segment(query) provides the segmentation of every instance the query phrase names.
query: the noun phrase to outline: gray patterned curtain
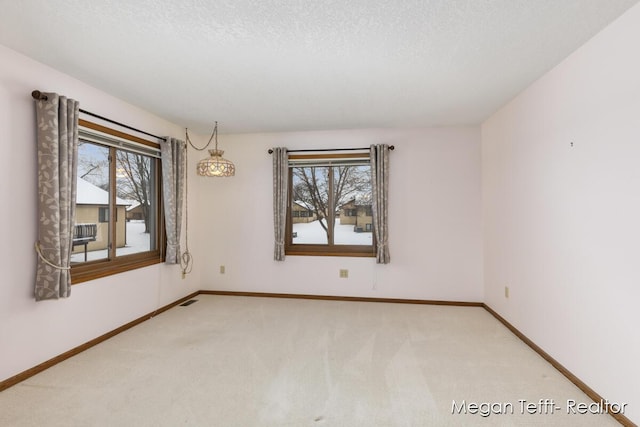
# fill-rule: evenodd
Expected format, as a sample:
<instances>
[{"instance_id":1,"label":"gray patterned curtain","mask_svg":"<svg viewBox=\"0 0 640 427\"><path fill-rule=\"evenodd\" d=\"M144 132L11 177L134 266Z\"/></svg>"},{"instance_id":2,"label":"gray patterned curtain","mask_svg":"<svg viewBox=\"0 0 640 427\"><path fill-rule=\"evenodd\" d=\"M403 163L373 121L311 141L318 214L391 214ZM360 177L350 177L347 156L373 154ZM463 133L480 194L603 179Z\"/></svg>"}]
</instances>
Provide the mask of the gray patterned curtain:
<instances>
[{"instance_id":1,"label":"gray patterned curtain","mask_svg":"<svg viewBox=\"0 0 640 427\"><path fill-rule=\"evenodd\" d=\"M186 158L186 143L177 139L166 137L165 141L161 142L161 152L163 183L163 194L167 244L165 263L170 264L176 264L180 262L180 244L182 220L183 205L185 186Z\"/></svg>"},{"instance_id":2,"label":"gray patterned curtain","mask_svg":"<svg viewBox=\"0 0 640 427\"><path fill-rule=\"evenodd\" d=\"M379 264L386 264L390 262L390 256L388 242L388 198L389 176L389 146L385 144L370 145L370 156L372 179L372 190L373 196L372 213L374 232L377 240L376 255L376 262Z\"/></svg>"},{"instance_id":3,"label":"gray patterned curtain","mask_svg":"<svg viewBox=\"0 0 640 427\"><path fill-rule=\"evenodd\" d=\"M37 301L51 299L65 298L70 296L71 284L70 263L75 215L78 133L79 105L77 101L52 93L44 93L42 99L36 100L38 181L38 240L35 245L38 255L36 270L35 297Z\"/></svg>"},{"instance_id":4,"label":"gray patterned curtain","mask_svg":"<svg viewBox=\"0 0 640 427\"><path fill-rule=\"evenodd\" d=\"M284 246L286 222L288 182L288 156L287 149L282 147L273 148L273 201L274 223L274 235L275 239L274 248L274 261L284 261L285 257L285 251Z\"/></svg>"}]
</instances>

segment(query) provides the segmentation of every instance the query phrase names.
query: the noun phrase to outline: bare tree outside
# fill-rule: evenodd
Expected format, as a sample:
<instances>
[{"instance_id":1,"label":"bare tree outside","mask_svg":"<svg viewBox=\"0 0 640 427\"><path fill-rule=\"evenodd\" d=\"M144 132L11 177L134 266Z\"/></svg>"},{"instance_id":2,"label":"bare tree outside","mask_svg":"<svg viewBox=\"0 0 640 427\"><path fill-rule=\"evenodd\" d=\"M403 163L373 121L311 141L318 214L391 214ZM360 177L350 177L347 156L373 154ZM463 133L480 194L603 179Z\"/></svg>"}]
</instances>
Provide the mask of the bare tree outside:
<instances>
[{"instance_id":1,"label":"bare tree outside","mask_svg":"<svg viewBox=\"0 0 640 427\"><path fill-rule=\"evenodd\" d=\"M329 238L329 229L327 220L331 220L335 226L336 217L335 212L345 203L353 199L370 197L371 181L369 166L318 166L314 167L295 167L292 171L292 180L293 200L302 202L311 207L321 226ZM333 189L333 204L329 201L330 181ZM332 207L334 212L329 212Z\"/></svg>"},{"instance_id":2,"label":"bare tree outside","mask_svg":"<svg viewBox=\"0 0 640 427\"><path fill-rule=\"evenodd\" d=\"M108 175L109 167L108 148L100 146L81 140L78 142L78 177L87 181L95 185L104 190L108 190Z\"/></svg>"},{"instance_id":3,"label":"bare tree outside","mask_svg":"<svg viewBox=\"0 0 640 427\"><path fill-rule=\"evenodd\" d=\"M134 153L118 150L116 152L116 180L117 196L124 199L137 201L140 205L145 225L145 233L149 233L150 227L151 187L151 160L149 157Z\"/></svg>"},{"instance_id":4,"label":"bare tree outside","mask_svg":"<svg viewBox=\"0 0 640 427\"><path fill-rule=\"evenodd\" d=\"M293 200L302 201L312 208L322 227L328 234L327 222L321 221L329 216L329 178L330 168L326 167L299 167L293 169Z\"/></svg>"},{"instance_id":5,"label":"bare tree outside","mask_svg":"<svg viewBox=\"0 0 640 427\"><path fill-rule=\"evenodd\" d=\"M143 155L116 149L116 180L117 198L139 202L145 225L145 234L150 231L150 200L152 180L151 172L151 159ZM87 181L105 190L109 189L109 163L108 148L80 140L79 145L79 158L78 177Z\"/></svg>"}]
</instances>

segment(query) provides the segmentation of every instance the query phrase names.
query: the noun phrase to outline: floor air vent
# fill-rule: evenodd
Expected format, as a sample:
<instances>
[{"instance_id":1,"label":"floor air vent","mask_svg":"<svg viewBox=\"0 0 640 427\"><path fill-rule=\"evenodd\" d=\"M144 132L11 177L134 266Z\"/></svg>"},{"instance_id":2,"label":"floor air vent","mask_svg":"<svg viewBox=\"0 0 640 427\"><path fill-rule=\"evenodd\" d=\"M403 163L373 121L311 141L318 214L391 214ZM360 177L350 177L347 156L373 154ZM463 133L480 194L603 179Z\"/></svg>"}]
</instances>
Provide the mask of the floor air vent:
<instances>
[{"instance_id":1,"label":"floor air vent","mask_svg":"<svg viewBox=\"0 0 640 427\"><path fill-rule=\"evenodd\" d=\"M179 305L182 306L188 306L198 301L199 300L193 299L191 300L189 300Z\"/></svg>"}]
</instances>

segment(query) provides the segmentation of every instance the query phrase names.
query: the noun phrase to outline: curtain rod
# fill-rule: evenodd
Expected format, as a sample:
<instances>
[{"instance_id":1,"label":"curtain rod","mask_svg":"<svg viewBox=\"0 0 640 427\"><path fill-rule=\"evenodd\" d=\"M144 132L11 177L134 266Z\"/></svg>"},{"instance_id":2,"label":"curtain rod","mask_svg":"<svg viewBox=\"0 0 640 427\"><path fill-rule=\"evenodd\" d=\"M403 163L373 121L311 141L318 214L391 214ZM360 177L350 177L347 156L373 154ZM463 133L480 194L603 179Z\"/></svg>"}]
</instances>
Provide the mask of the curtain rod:
<instances>
[{"instance_id":1,"label":"curtain rod","mask_svg":"<svg viewBox=\"0 0 640 427\"><path fill-rule=\"evenodd\" d=\"M165 141L167 140L163 137L162 137L143 131L133 127L99 115L82 109L79 109L80 112L85 114L105 121L122 127L133 131ZM47 96L39 91L35 89L32 93L32 97L36 100L48 100Z\"/></svg>"},{"instance_id":2,"label":"curtain rod","mask_svg":"<svg viewBox=\"0 0 640 427\"><path fill-rule=\"evenodd\" d=\"M323 152L346 151L361 151L370 150L370 147L365 147L363 148L348 148L326 149L308 149L290 150L286 151L289 153L298 152ZM395 146L391 145L390 147L389 145L389 150L394 150ZM273 149L269 149L267 154L271 154L273 153Z\"/></svg>"}]
</instances>

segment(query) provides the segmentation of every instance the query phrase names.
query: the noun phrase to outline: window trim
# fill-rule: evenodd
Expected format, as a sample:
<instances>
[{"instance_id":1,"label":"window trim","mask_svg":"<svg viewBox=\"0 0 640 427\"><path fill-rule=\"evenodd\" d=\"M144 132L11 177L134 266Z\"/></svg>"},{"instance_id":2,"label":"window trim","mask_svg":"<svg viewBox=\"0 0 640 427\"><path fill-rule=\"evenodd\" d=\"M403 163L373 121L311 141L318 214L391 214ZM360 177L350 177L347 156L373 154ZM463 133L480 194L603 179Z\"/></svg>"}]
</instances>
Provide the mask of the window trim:
<instances>
[{"instance_id":1,"label":"window trim","mask_svg":"<svg viewBox=\"0 0 640 427\"><path fill-rule=\"evenodd\" d=\"M152 265L161 263L165 260L166 244L166 233L164 217L164 205L162 197L162 163L158 156L154 175L157 185L157 190L154 195L157 201L157 225L156 235L158 236L157 249L150 251L85 262L71 266L71 279L72 285ZM154 150L160 150L160 144L156 143L113 129L81 119L78 126L129 141L135 144L141 144ZM115 161L110 163L110 188L115 186ZM110 224L115 224L117 209L109 209ZM110 191L111 202L115 206L115 191ZM88 139L87 142L99 143ZM121 147L126 151L130 147Z\"/></svg>"},{"instance_id":2,"label":"window trim","mask_svg":"<svg viewBox=\"0 0 640 427\"><path fill-rule=\"evenodd\" d=\"M364 245L322 244L293 244L292 202L293 188L293 167L303 167L320 166L334 168L332 167L346 166L340 161L345 161L359 159L369 161L369 153L335 153L333 154L319 154L289 155L289 160L297 160L297 165L290 165L288 172L288 181L287 208L285 232L285 255L302 256L329 256L352 257L375 257L376 239L375 234L372 229L372 246ZM335 208L332 204L336 202L331 199L329 211L335 222ZM331 184L329 194L333 195L333 190ZM308 162L307 166L302 162Z\"/></svg>"}]
</instances>

